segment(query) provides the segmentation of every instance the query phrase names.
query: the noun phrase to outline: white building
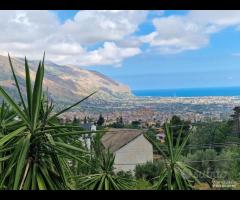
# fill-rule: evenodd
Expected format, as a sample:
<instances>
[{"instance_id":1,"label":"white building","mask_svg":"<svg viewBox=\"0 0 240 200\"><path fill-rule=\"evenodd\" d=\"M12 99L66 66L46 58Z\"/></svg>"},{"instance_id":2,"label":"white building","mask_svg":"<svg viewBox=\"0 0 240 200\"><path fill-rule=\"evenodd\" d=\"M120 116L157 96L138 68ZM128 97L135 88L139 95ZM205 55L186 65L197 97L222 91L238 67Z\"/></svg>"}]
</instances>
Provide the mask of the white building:
<instances>
[{"instance_id":1,"label":"white building","mask_svg":"<svg viewBox=\"0 0 240 200\"><path fill-rule=\"evenodd\" d=\"M91 134L87 133L89 134L84 134L82 137L81 141L84 142L88 150L89 148L89 151L91 147L91 143L92 137L97 133L89 133ZM95 124L89 123L85 123L87 124L83 124L79 125L83 128L85 128L83 129L87 131L91 131L93 132L97 130L97 128Z\"/></svg>"},{"instance_id":2,"label":"white building","mask_svg":"<svg viewBox=\"0 0 240 200\"><path fill-rule=\"evenodd\" d=\"M96 125L94 124L92 124L90 130L92 131L96 131Z\"/></svg>"},{"instance_id":3,"label":"white building","mask_svg":"<svg viewBox=\"0 0 240 200\"><path fill-rule=\"evenodd\" d=\"M137 129L110 129L109 132L105 133L102 138L101 141L105 148L110 150L110 151L114 153L115 157L114 167L116 172L121 170L126 171L130 170L132 171L134 170L136 165L139 164L143 164L149 161L152 162L153 160L153 147L151 143L145 138L142 131Z\"/></svg>"}]
</instances>

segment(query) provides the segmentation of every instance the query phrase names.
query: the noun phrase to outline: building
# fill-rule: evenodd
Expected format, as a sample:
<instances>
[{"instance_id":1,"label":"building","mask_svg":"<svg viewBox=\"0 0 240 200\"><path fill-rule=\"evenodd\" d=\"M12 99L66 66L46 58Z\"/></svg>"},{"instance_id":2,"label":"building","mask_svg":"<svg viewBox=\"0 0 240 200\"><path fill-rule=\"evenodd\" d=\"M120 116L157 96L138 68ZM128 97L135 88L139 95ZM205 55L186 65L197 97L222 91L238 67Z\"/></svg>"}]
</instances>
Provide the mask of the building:
<instances>
[{"instance_id":1,"label":"building","mask_svg":"<svg viewBox=\"0 0 240 200\"><path fill-rule=\"evenodd\" d=\"M81 126L84 130L89 131L96 131L96 125L92 123L83 123L85 124L80 124L80 128Z\"/></svg>"},{"instance_id":2,"label":"building","mask_svg":"<svg viewBox=\"0 0 240 200\"><path fill-rule=\"evenodd\" d=\"M94 124L92 124L90 130L92 131L96 131L97 129L96 130L96 125Z\"/></svg>"},{"instance_id":3,"label":"building","mask_svg":"<svg viewBox=\"0 0 240 200\"><path fill-rule=\"evenodd\" d=\"M130 170L132 171L134 170L136 165L145 163L149 161L152 162L153 160L153 147L151 143L144 137L143 132L142 130L136 129L109 129L103 136L101 140L102 143L104 147L114 153L115 157L114 167L116 172L121 170L126 171Z\"/></svg>"},{"instance_id":4,"label":"building","mask_svg":"<svg viewBox=\"0 0 240 200\"><path fill-rule=\"evenodd\" d=\"M83 141L88 149L90 150L91 148L91 144L92 136L93 136L97 133L87 133L89 134L85 134L82 136L82 140L80 141ZM87 123L83 124L80 124L80 128L81 127L86 131L96 131L96 125L92 123Z\"/></svg>"}]
</instances>

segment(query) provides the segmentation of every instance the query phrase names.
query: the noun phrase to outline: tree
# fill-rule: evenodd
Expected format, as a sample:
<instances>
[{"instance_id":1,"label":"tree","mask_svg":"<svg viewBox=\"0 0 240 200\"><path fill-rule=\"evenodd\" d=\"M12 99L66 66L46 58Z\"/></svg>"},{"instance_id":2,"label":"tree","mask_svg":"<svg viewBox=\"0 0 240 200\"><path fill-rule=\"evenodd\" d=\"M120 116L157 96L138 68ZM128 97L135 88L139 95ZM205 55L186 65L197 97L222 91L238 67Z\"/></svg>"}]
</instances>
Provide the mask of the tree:
<instances>
[{"instance_id":1,"label":"tree","mask_svg":"<svg viewBox=\"0 0 240 200\"><path fill-rule=\"evenodd\" d=\"M239 138L240 136L240 106L237 106L233 108L234 114L231 115L232 118L235 126L235 132Z\"/></svg>"},{"instance_id":2,"label":"tree","mask_svg":"<svg viewBox=\"0 0 240 200\"><path fill-rule=\"evenodd\" d=\"M88 123L87 122L87 117L85 115L84 120L84 124Z\"/></svg>"},{"instance_id":3,"label":"tree","mask_svg":"<svg viewBox=\"0 0 240 200\"><path fill-rule=\"evenodd\" d=\"M121 115L118 122L119 124L123 124L123 119Z\"/></svg>"},{"instance_id":4,"label":"tree","mask_svg":"<svg viewBox=\"0 0 240 200\"><path fill-rule=\"evenodd\" d=\"M216 164L213 160L217 160L217 152L213 149L207 149L205 150L198 150L195 152L191 154L191 153L188 154L186 158L184 158L184 161L188 163L192 167L203 173L203 175L199 176L198 177L200 181L207 182L211 188L213 179L217 176L216 173ZM194 171L195 175L198 175L198 173Z\"/></svg>"},{"instance_id":5,"label":"tree","mask_svg":"<svg viewBox=\"0 0 240 200\"><path fill-rule=\"evenodd\" d=\"M174 117L173 115L169 123L170 124L172 125L168 128L170 128L173 134L173 142L175 145L179 134L181 133L181 142L182 140L188 133L190 129L190 122L188 121L181 120L179 116L174 115ZM166 127L166 123L165 122L163 126L164 128ZM165 131L166 133L166 130Z\"/></svg>"},{"instance_id":6,"label":"tree","mask_svg":"<svg viewBox=\"0 0 240 200\"><path fill-rule=\"evenodd\" d=\"M218 157L219 160L223 160L221 162L217 162L216 165L216 171L220 172L219 173L219 179L222 180L239 181L240 175L239 173L240 169L240 159L239 161L240 153L239 146L237 145L232 145L227 148L224 149Z\"/></svg>"},{"instance_id":7,"label":"tree","mask_svg":"<svg viewBox=\"0 0 240 200\"><path fill-rule=\"evenodd\" d=\"M199 176L199 180L203 182L207 182L212 188L213 180L222 181L238 181L240 177L239 173L240 167L240 163L239 159L240 153L239 147L236 145L232 145L224 149L218 154L218 152L213 149L199 150L193 153L189 153L186 158L182 158L187 162L190 163L190 166L202 172L202 173L207 175L209 177L203 176Z\"/></svg>"},{"instance_id":8,"label":"tree","mask_svg":"<svg viewBox=\"0 0 240 200\"><path fill-rule=\"evenodd\" d=\"M218 143L224 143L229 140L228 139L229 134L231 131L231 127L227 121L217 122L213 121L209 121L200 125L195 126L195 131L194 129L193 133L190 138L190 145L194 146L205 145L205 146L208 145L210 149L211 148L215 147L215 144ZM222 150L222 147L220 146L215 149L218 153L219 152ZM192 148L192 152L193 152L197 149Z\"/></svg>"},{"instance_id":9,"label":"tree","mask_svg":"<svg viewBox=\"0 0 240 200\"><path fill-rule=\"evenodd\" d=\"M123 128L124 126L123 120L122 116L118 118L117 117L116 122L114 122L112 126L115 128Z\"/></svg>"},{"instance_id":10,"label":"tree","mask_svg":"<svg viewBox=\"0 0 240 200\"><path fill-rule=\"evenodd\" d=\"M97 122L98 127L99 126L102 126L104 124L105 120L103 116L102 115L101 113Z\"/></svg>"},{"instance_id":11,"label":"tree","mask_svg":"<svg viewBox=\"0 0 240 200\"><path fill-rule=\"evenodd\" d=\"M145 133L144 135L148 138L152 139L149 141L154 141L155 143L159 143L160 147L163 147L161 146L165 147L165 145L160 143L159 139L158 141L156 134L157 136L157 132L156 129L150 128L145 132ZM155 152L159 150L157 148L154 144L153 146L153 151ZM164 149L163 150L164 152Z\"/></svg>"},{"instance_id":12,"label":"tree","mask_svg":"<svg viewBox=\"0 0 240 200\"><path fill-rule=\"evenodd\" d=\"M76 126L80 124L80 120L75 116L74 117L72 124Z\"/></svg>"},{"instance_id":13,"label":"tree","mask_svg":"<svg viewBox=\"0 0 240 200\"><path fill-rule=\"evenodd\" d=\"M139 121L132 121L131 124L133 127L138 128L140 126L141 122Z\"/></svg>"}]
</instances>

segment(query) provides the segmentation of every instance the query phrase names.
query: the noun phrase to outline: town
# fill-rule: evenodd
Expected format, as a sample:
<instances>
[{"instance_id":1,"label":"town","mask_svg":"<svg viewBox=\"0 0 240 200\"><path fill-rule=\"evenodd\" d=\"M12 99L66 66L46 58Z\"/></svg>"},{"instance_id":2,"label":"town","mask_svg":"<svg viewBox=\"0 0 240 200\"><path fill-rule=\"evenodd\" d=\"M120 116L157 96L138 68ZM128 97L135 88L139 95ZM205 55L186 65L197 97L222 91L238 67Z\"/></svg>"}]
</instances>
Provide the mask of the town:
<instances>
[{"instance_id":1,"label":"town","mask_svg":"<svg viewBox=\"0 0 240 200\"><path fill-rule=\"evenodd\" d=\"M175 97L171 98L149 97L138 97L130 98L125 101L121 101L108 103L104 104L102 102L94 106L94 111L91 106L82 106L77 110L71 112L63 113L65 114L60 116L63 121L73 121L75 118L83 122L86 116L91 123L96 123L100 114L102 114L105 120L105 125L109 125L115 122L120 116L125 124L130 124L134 121L139 121L142 127L160 126L174 115L181 116L184 120L192 122L202 122L210 120L221 121L230 118L228 117L232 114L232 110L235 106L239 105L240 99L239 97L231 97L209 96L207 97Z\"/></svg>"}]
</instances>

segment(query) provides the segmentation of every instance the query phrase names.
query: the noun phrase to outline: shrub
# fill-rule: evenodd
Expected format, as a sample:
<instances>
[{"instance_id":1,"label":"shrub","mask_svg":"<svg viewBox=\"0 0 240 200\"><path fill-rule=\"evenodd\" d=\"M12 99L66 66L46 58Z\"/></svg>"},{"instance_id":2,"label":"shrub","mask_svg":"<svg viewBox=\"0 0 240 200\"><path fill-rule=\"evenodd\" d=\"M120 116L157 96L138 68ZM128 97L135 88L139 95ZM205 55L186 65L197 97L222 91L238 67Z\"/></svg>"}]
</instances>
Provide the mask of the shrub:
<instances>
[{"instance_id":1,"label":"shrub","mask_svg":"<svg viewBox=\"0 0 240 200\"><path fill-rule=\"evenodd\" d=\"M122 170L118 172L117 171L116 175L123 178L130 179L134 179L134 177L131 171L130 170L128 171L124 171Z\"/></svg>"},{"instance_id":2,"label":"shrub","mask_svg":"<svg viewBox=\"0 0 240 200\"><path fill-rule=\"evenodd\" d=\"M152 184L148 181L144 179L137 179L135 185L134 189L137 190L152 190Z\"/></svg>"},{"instance_id":3,"label":"shrub","mask_svg":"<svg viewBox=\"0 0 240 200\"><path fill-rule=\"evenodd\" d=\"M205 150L197 150L195 153L191 154L189 153L186 158L183 158L184 161L188 163L189 163L190 166L199 171L203 173L204 174L200 174L196 171L192 172L197 176L198 176L198 179L203 182L207 182L211 187L212 185L212 178L217 177L216 164L218 164L211 160L216 160L217 158L217 152L213 149L207 149Z\"/></svg>"},{"instance_id":4,"label":"shrub","mask_svg":"<svg viewBox=\"0 0 240 200\"><path fill-rule=\"evenodd\" d=\"M164 163L161 161L155 161L153 162L148 162L144 164L138 165L136 166L135 171L135 177L138 179L144 179L152 183L154 182L154 178L158 176L163 169L163 167Z\"/></svg>"}]
</instances>

